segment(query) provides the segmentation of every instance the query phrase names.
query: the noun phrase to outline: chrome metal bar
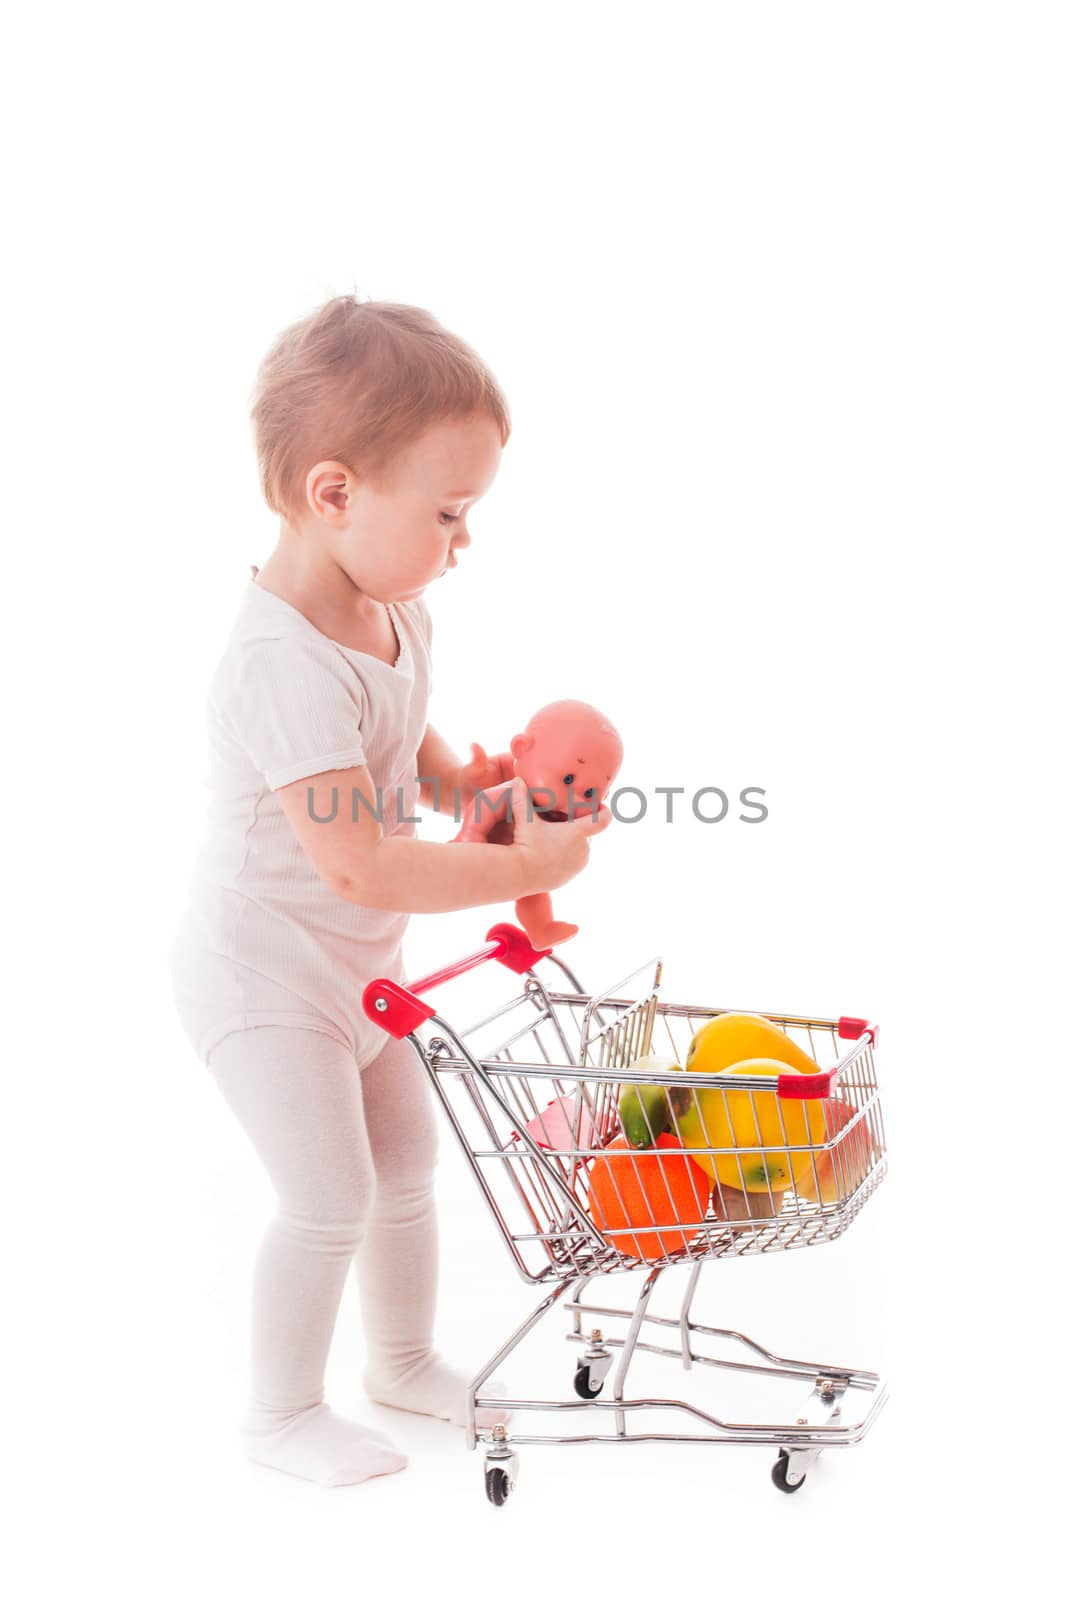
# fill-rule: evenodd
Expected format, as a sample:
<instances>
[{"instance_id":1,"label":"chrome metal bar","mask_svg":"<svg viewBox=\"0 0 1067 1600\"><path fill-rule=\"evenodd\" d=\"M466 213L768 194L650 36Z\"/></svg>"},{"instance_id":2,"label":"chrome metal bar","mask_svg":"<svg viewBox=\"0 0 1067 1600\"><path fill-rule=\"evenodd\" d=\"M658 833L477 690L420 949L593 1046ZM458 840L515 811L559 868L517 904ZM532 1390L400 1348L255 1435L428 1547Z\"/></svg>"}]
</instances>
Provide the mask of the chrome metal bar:
<instances>
[{"instance_id":1,"label":"chrome metal bar","mask_svg":"<svg viewBox=\"0 0 1067 1600\"><path fill-rule=\"evenodd\" d=\"M512 1122L510 1109L492 1083L485 1065L471 1055L463 1042L439 1016L435 1015L432 1021L448 1034L467 1063L469 1070L482 1081L485 1088L500 1111ZM529 1159L539 1167L547 1181L555 1187L565 1204L570 1205L572 1197L563 1182L543 1153L523 1127L513 1130L527 1143ZM606 1239L590 1218L583 1213L575 1219L589 1236L606 1249L610 1248ZM509 1169L511 1164L505 1163L505 1167Z\"/></svg>"},{"instance_id":2,"label":"chrome metal bar","mask_svg":"<svg viewBox=\"0 0 1067 1600\"><path fill-rule=\"evenodd\" d=\"M569 1435L547 1437L509 1433L510 1444L587 1442L632 1443L636 1442L775 1444L785 1447L822 1449L854 1445L864 1437L888 1398L888 1389L882 1388L866 1414L856 1423L849 1425L799 1424L730 1422L688 1402L672 1398L654 1398L610 1401L599 1398L586 1401L540 1401L508 1396L504 1403L512 1412L527 1411L573 1412L587 1410L605 1413L662 1409L677 1411L695 1418L720 1432L721 1436L702 1434L635 1434L616 1428L615 1434Z\"/></svg>"},{"instance_id":3,"label":"chrome metal bar","mask_svg":"<svg viewBox=\"0 0 1067 1600\"><path fill-rule=\"evenodd\" d=\"M776 1356L753 1339L736 1330L717 1328L690 1323L690 1332L738 1341L761 1356L771 1365L764 1367L724 1362L710 1358L692 1356L710 1365L721 1365L774 1375L809 1377L823 1375L839 1377L862 1387L878 1380L878 1374L865 1369L853 1369L835 1364ZM628 1309L587 1304L580 1307L584 1313L602 1318L612 1317L628 1318L632 1315ZM643 1319L648 1325L679 1329L679 1319L662 1317L649 1313ZM658 1347L648 1347L661 1354L680 1356L680 1352ZM605 1341L622 1347L624 1340ZM566 1303L564 1309L570 1309L570 1303Z\"/></svg>"},{"instance_id":4,"label":"chrome metal bar","mask_svg":"<svg viewBox=\"0 0 1067 1600\"><path fill-rule=\"evenodd\" d=\"M546 1078L559 1077L561 1066L522 1061L503 1063L487 1057L483 1060L487 1075L505 1077L520 1074L532 1078ZM626 1066L592 1066L588 1062L572 1071L584 1081L626 1084L629 1076ZM737 1074L730 1079L730 1089L758 1091L767 1094L775 1092L775 1079ZM691 1088L723 1088L721 1075L708 1073L686 1072L685 1085ZM435 1056L432 1063L436 1071L467 1071L465 1053L447 1058ZM678 1086L678 1076L666 1072L642 1071L642 1083ZM864 1053L861 1043L841 1059L838 1071L844 1070ZM448 1028L449 1034L457 1041L463 1038ZM445 1026L439 1016L433 1019L439 1026Z\"/></svg>"},{"instance_id":5,"label":"chrome metal bar","mask_svg":"<svg viewBox=\"0 0 1067 1600\"><path fill-rule=\"evenodd\" d=\"M477 1392L497 1368L557 1302L567 1285L564 1281L557 1285L540 1303L531 1315L518 1327L514 1333L494 1354L472 1378L467 1395L467 1444L472 1450L478 1444L475 1419ZM509 1397L503 1404L495 1400L485 1402L505 1409L513 1408Z\"/></svg>"},{"instance_id":6,"label":"chrome metal bar","mask_svg":"<svg viewBox=\"0 0 1067 1600\"><path fill-rule=\"evenodd\" d=\"M654 1268L648 1274L642 1286L630 1320L630 1326L614 1381L614 1394L616 1403L622 1401L625 1381L642 1322L647 1308L649 1297L662 1269ZM621 1433L625 1433L625 1411L621 1410L616 1413L616 1428Z\"/></svg>"},{"instance_id":7,"label":"chrome metal bar","mask_svg":"<svg viewBox=\"0 0 1067 1600\"><path fill-rule=\"evenodd\" d=\"M695 1365L764 1376L809 1381L813 1378L825 1377L844 1379L841 1369L829 1366L807 1366L787 1364L779 1366L764 1366L753 1363L736 1362L701 1355L693 1352L690 1360ZM849 1387L859 1390L874 1390L880 1380L876 1373L858 1373L849 1379ZM682 1351L639 1341L635 1347L646 1353L681 1359ZM622 1348L624 1340L604 1338L603 1343L610 1348ZM565 1340L572 1341L576 1336L566 1333Z\"/></svg>"},{"instance_id":8,"label":"chrome metal bar","mask_svg":"<svg viewBox=\"0 0 1067 1600\"><path fill-rule=\"evenodd\" d=\"M689 1313L695 1293L702 1266L699 1262L692 1270L684 1299L680 1309L679 1320L680 1334L682 1346L682 1361L683 1369L688 1370L692 1363L690 1337Z\"/></svg>"}]
</instances>

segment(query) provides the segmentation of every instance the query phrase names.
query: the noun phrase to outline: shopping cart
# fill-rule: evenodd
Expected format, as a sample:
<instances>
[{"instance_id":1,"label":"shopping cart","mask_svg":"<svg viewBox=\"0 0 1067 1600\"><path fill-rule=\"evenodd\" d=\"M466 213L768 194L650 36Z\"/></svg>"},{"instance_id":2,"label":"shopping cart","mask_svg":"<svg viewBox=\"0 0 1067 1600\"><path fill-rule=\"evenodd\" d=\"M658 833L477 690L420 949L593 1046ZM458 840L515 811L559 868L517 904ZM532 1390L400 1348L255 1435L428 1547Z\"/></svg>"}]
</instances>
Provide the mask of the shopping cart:
<instances>
[{"instance_id":1,"label":"shopping cart","mask_svg":"<svg viewBox=\"0 0 1067 1600\"><path fill-rule=\"evenodd\" d=\"M748 1012L775 1024L815 1062L816 1071L720 1075L680 1070L696 1032L723 1009L663 1002L659 995L663 961L656 957L605 991L591 996L552 950L537 951L520 928L502 922L490 928L483 948L407 986L378 978L362 993L365 1013L392 1036L410 1040L427 1073L521 1278L551 1291L474 1377L468 1390L467 1447L485 1446L485 1489L492 1504L503 1505L515 1485L521 1444L666 1441L757 1445L778 1450L771 1477L779 1490L795 1493L822 1449L854 1445L863 1439L887 1399L885 1387L875 1372L777 1356L740 1332L696 1324L689 1317L702 1266L708 1259L759 1255L826 1242L842 1235L885 1176L886 1148L874 1059L878 1028L860 1018L828 1019ZM624 1388L635 1350L676 1358L687 1371L696 1365L796 1383L785 1421L730 1422L683 1399L627 1397ZM573 1400L506 1397L513 1425L479 1426L475 1407L495 1404L483 1385L565 1294L578 1351ZM420 995L491 960L523 979L522 991L460 1031L449 1025ZM589 1283L637 1269L646 1274L632 1308L586 1303ZM650 1315L650 1294L668 1266L692 1269L677 1317ZM560 1425L585 1422L592 1431L549 1434L518 1432L515 1425L536 1411L561 1414ZM664 1410L688 1432L634 1432L631 1417ZM756 1362L703 1353L707 1340L741 1344ZM632 1065L651 1053L668 1058L660 1071ZM622 1338L604 1335L610 1318L623 1318ZM652 1328L671 1345L639 1341ZM545 985L554 967L568 987ZM619 1351L610 1398L604 1383Z\"/></svg>"}]
</instances>

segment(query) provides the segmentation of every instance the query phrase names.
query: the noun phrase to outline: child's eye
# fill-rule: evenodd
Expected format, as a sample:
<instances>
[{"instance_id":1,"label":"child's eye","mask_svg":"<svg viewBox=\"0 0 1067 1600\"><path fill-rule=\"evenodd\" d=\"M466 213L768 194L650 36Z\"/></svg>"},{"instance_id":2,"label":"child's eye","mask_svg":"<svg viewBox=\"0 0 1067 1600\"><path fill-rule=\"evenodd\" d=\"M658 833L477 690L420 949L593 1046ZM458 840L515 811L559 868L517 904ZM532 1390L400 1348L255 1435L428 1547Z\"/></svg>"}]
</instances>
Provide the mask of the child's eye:
<instances>
[{"instance_id":1,"label":"child's eye","mask_svg":"<svg viewBox=\"0 0 1067 1600\"><path fill-rule=\"evenodd\" d=\"M458 516L442 512L440 515L442 519L447 522L454 522L459 520Z\"/></svg>"}]
</instances>

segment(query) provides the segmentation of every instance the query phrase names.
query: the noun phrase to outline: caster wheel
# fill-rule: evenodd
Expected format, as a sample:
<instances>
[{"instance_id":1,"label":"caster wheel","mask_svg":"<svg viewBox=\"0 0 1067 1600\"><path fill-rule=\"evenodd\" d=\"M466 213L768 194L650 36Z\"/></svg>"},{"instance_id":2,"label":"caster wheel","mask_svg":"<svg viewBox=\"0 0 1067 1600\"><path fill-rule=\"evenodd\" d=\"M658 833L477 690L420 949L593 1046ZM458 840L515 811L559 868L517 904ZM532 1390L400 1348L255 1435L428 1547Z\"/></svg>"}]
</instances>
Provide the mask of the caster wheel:
<instances>
[{"instance_id":1,"label":"caster wheel","mask_svg":"<svg viewBox=\"0 0 1067 1600\"><path fill-rule=\"evenodd\" d=\"M806 1480L806 1474L796 1482L790 1483L787 1479L789 1460L786 1450L780 1450L778 1457L772 1468L771 1476L773 1482L778 1489L785 1493L790 1494L797 1492L803 1485Z\"/></svg>"},{"instance_id":2,"label":"caster wheel","mask_svg":"<svg viewBox=\"0 0 1067 1600\"><path fill-rule=\"evenodd\" d=\"M594 1378L589 1367L579 1362L574 1378L573 1385L576 1393L583 1399L593 1399L600 1393L603 1387L603 1380Z\"/></svg>"},{"instance_id":3,"label":"caster wheel","mask_svg":"<svg viewBox=\"0 0 1067 1600\"><path fill-rule=\"evenodd\" d=\"M493 1505L501 1506L506 1503L512 1488L511 1481L507 1472L501 1468L491 1468L486 1472L485 1481L487 1497Z\"/></svg>"}]
</instances>

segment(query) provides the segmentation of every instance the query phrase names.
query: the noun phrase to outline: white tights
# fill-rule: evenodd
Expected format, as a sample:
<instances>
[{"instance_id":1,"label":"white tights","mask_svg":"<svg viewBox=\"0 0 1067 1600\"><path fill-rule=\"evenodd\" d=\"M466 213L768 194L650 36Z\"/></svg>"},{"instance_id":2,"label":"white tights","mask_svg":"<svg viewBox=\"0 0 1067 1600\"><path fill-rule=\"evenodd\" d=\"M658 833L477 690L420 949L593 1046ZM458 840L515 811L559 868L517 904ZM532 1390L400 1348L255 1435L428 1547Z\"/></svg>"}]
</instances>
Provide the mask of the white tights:
<instances>
[{"instance_id":1,"label":"white tights","mask_svg":"<svg viewBox=\"0 0 1067 1600\"><path fill-rule=\"evenodd\" d=\"M229 1034L211 1052L210 1071L267 1169L280 1203L256 1258L252 1303L250 1403L241 1430L251 1459L325 1483L347 1483L401 1468L407 1461L382 1435L337 1417L324 1403L324 1373L339 1306L351 1262L355 1258L368 1361L362 1377L366 1392L380 1402L465 1424L467 1381L435 1354L431 1345L438 1283L438 1235L433 1185L438 1146L436 1110L427 1076L410 1043L390 1039L361 1074L345 1045L315 1030L270 1025ZM479 1426L506 1415L478 1407Z\"/></svg>"}]
</instances>

